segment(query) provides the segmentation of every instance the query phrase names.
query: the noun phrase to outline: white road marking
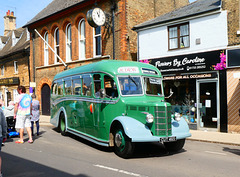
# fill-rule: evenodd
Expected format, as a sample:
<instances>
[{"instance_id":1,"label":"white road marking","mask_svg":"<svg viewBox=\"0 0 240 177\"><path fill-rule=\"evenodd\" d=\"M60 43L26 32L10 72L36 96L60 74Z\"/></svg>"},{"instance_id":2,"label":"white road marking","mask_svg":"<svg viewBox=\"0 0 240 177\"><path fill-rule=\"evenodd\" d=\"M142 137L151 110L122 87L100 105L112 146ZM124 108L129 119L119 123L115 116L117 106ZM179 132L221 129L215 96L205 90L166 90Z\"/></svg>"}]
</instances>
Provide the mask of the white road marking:
<instances>
[{"instance_id":1,"label":"white road marking","mask_svg":"<svg viewBox=\"0 0 240 177\"><path fill-rule=\"evenodd\" d=\"M216 152L210 151L206 151L204 152L214 154L221 155L225 155L226 156L228 154Z\"/></svg>"},{"instance_id":2,"label":"white road marking","mask_svg":"<svg viewBox=\"0 0 240 177\"><path fill-rule=\"evenodd\" d=\"M93 165L96 167L97 167L109 170L114 171L120 173L121 173L132 176L143 177L148 177L143 175L142 175L130 172L123 170L122 170L115 168L105 166L97 164L98 165Z\"/></svg>"}]
</instances>

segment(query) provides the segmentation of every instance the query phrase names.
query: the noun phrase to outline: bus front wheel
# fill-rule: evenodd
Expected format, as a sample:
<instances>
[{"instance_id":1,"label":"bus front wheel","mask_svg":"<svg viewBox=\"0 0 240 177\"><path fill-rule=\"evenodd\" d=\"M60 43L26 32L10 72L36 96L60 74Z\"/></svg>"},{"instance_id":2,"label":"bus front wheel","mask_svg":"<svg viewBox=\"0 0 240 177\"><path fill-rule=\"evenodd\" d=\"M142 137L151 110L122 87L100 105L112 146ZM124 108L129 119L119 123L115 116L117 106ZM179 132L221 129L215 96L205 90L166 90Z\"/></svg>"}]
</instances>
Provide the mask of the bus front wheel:
<instances>
[{"instance_id":1,"label":"bus front wheel","mask_svg":"<svg viewBox=\"0 0 240 177\"><path fill-rule=\"evenodd\" d=\"M66 136L67 135L66 128L65 117L63 113L61 113L60 118L59 128L60 130L61 135Z\"/></svg>"},{"instance_id":2,"label":"bus front wheel","mask_svg":"<svg viewBox=\"0 0 240 177\"><path fill-rule=\"evenodd\" d=\"M129 158L132 154L134 150L134 145L131 141L125 134L125 133L122 128L118 128L114 133L114 146L115 154L119 156L120 157L125 158Z\"/></svg>"},{"instance_id":3,"label":"bus front wheel","mask_svg":"<svg viewBox=\"0 0 240 177\"><path fill-rule=\"evenodd\" d=\"M165 148L169 151L173 152L177 152L181 150L183 147L185 143L185 139L181 139L179 140L178 140L174 142L168 142L164 143Z\"/></svg>"}]
</instances>

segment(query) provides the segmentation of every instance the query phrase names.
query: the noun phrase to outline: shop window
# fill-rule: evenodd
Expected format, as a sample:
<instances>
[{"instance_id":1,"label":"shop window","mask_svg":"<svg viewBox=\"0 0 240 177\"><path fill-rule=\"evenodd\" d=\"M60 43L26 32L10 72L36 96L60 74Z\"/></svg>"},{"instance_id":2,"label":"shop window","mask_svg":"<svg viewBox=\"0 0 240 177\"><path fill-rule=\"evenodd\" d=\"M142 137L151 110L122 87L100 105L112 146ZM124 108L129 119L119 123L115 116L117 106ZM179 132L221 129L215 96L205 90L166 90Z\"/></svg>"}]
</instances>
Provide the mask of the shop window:
<instances>
[{"instance_id":1,"label":"shop window","mask_svg":"<svg viewBox=\"0 0 240 177\"><path fill-rule=\"evenodd\" d=\"M102 51L101 53L102 48L101 44L102 40L101 35L101 28L100 26L96 28L94 28L94 46L93 44L94 48L94 57L97 57L102 55Z\"/></svg>"},{"instance_id":2,"label":"shop window","mask_svg":"<svg viewBox=\"0 0 240 177\"><path fill-rule=\"evenodd\" d=\"M68 24L66 28L66 61L71 61L72 59L72 35L71 28L71 24Z\"/></svg>"},{"instance_id":3,"label":"shop window","mask_svg":"<svg viewBox=\"0 0 240 177\"><path fill-rule=\"evenodd\" d=\"M168 27L169 46L169 50L177 49L186 48L190 46L189 37L189 25L188 23L184 23L184 24L177 25Z\"/></svg>"},{"instance_id":4,"label":"shop window","mask_svg":"<svg viewBox=\"0 0 240 177\"><path fill-rule=\"evenodd\" d=\"M172 107L172 114L176 113L180 113L182 117L184 117L185 118L187 122L196 122L196 110L195 112L196 104L196 80L194 79L190 80L181 80L181 82L177 80L169 81L164 81L164 87L165 95L167 96L171 94L170 91L170 89L173 93L171 97L166 99L167 102L171 103Z\"/></svg>"},{"instance_id":5,"label":"shop window","mask_svg":"<svg viewBox=\"0 0 240 177\"><path fill-rule=\"evenodd\" d=\"M78 29L79 27L79 59L85 59L85 47L86 49L85 43L85 39L86 41L85 36L85 21L84 19L80 20L79 25Z\"/></svg>"},{"instance_id":6,"label":"shop window","mask_svg":"<svg viewBox=\"0 0 240 177\"><path fill-rule=\"evenodd\" d=\"M59 63L59 57L58 59L57 54L59 56L60 53L59 48L60 50L59 43L59 28L56 28L54 34L54 40L55 54L56 52L55 57L55 63Z\"/></svg>"},{"instance_id":7,"label":"shop window","mask_svg":"<svg viewBox=\"0 0 240 177\"><path fill-rule=\"evenodd\" d=\"M48 45L45 43L48 43L48 32L45 32L44 36L44 40L47 42L44 42L44 66L47 66L49 61L49 52Z\"/></svg>"}]
</instances>

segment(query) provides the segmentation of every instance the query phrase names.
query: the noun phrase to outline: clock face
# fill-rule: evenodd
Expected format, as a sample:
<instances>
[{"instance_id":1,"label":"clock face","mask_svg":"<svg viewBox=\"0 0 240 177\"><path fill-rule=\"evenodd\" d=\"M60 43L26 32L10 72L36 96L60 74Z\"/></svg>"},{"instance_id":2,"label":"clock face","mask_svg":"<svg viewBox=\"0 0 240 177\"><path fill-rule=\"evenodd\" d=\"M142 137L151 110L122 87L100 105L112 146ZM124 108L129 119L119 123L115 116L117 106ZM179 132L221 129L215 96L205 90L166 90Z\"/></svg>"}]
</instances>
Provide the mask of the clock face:
<instances>
[{"instance_id":1,"label":"clock face","mask_svg":"<svg viewBox=\"0 0 240 177\"><path fill-rule=\"evenodd\" d=\"M105 24L106 18L105 14L102 9L98 8L94 8L92 12L92 18L93 22L98 26L101 26Z\"/></svg>"}]
</instances>

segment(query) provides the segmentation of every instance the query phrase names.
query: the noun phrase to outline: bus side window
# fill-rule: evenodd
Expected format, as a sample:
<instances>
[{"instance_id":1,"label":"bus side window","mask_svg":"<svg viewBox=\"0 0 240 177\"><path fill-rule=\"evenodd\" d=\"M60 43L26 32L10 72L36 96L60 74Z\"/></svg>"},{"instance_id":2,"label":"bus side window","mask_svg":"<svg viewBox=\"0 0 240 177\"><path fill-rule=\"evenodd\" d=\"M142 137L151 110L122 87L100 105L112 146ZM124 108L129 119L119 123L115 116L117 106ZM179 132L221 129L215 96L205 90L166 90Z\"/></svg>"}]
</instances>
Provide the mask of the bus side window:
<instances>
[{"instance_id":1,"label":"bus side window","mask_svg":"<svg viewBox=\"0 0 240 177\"><path fill-rule=\"evenodd\" d=\"M108 94L108 97L115 98L119 97L118 96L118 93L116 84L115 82L110 76L106 75L104 77L104 88L107 96Z\"/></svg>"},{"instance_id":2,"label":"bus side window","mask_svg":"<svg viewBox=\"0 0 240 177\"><path fill-rule=\"evenodd\" d=\"M52 95L55 96L57 95L57 83L53 83L52 88Z\"/></svg>"},{"instance_id":3,"label":"bus side window","mask_svg":"<svg viewBox=\"0 0 240 177\"><path fill-rule=\"evenodd\" d=\"M95 74L93 75L94 85L94 94L96 98L99 98L100 96L101 82L100 78L100 74Z\"/></svg>"},{"instance_id":4,"label":"bus side window","mask_svg":"<svg viewBox=\"0 0 240 177\"><path fill-rule=\"evenodd\" d=\"M72 95L72 82L69 78L68 80L65 80L65 94L68 95Z\"/></svg>"},{"instance_id":5,"label":"bus side window","mask_svg":"<svg viewBox=\"0 0 240 177\"><path fill-rule=\"evenodd\" d=\"M82 89L84 97L85 96L91 96L92 94L92 83L91 76L88 74L84 75L83 76L83 89Z\"/></svg>"},{"instance_id":6,"label":"bus side window","mask_svg":"<svg viewBox=\"0 0 240 177\"><path fill-rule=\"evenodd\" d=\"M80 77L76 79L73 79L72 83L73 85L73 94L76 95L81 95L81 84L82 86Z\"/></svg>"},{"instance_id":7,"label":"bus side window","mask_svg":"<svg viewBox=\"0 0 240 177\"><path fill-rule=\"evenodd\" d=\"M63 95L63 82L61 81L59 81L57 85L58 85L58 95Z\"/></svg>"}]
</instances>

